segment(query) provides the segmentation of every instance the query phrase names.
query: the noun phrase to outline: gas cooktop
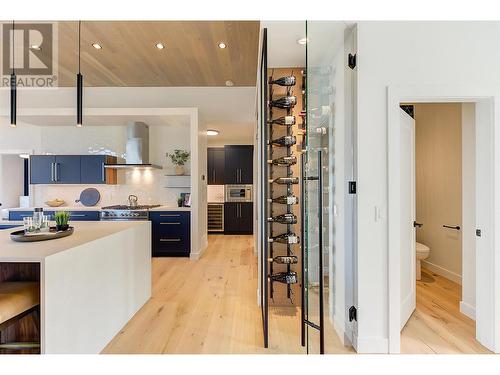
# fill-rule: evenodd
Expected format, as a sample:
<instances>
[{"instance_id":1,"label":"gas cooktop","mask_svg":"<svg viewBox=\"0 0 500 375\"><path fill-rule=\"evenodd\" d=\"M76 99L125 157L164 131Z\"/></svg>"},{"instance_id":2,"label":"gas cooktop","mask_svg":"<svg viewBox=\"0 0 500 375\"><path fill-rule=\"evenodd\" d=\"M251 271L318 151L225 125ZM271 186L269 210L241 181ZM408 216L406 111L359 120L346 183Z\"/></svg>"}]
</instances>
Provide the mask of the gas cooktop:
<instances>
[{"instance_id":1,"label":"gas cooktop","mask_svg":"<svg viewBox=\"0 0 500 375\"><path fill-rule=\"evenodd\" d=\"M157 207L160 207L160 205L138 205L134 207L126 205L114 205L110 206L106 206L101 208L101 209L106 210L145 210Z\"/></svg>"}]
</instances>

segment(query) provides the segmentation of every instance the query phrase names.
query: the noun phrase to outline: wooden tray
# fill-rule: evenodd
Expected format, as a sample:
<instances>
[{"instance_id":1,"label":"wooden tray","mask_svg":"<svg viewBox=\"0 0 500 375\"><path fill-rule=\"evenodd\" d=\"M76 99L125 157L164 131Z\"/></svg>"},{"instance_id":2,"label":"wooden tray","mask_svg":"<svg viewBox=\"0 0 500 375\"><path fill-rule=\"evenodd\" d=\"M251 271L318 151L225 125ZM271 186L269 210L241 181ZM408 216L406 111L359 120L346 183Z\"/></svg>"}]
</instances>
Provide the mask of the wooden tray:
<instances>
[{"instance_id":1,"label":"wooden tray","mask_svg":"<svg viewBox=\"0 0 500 375\"><path fill-rule=\"evenodd\" d=\"M13 241L20 242L33 242L51 240L59 238L66 237L72 235L74 231L74 227L69 227L69 229L65 231L61 231L57 232L55 227L50 227L50 232L46 233L42 233L29 235L24 235L24 230L20 230L12 232L10 236Z\"/></svg>"}]
</instances>

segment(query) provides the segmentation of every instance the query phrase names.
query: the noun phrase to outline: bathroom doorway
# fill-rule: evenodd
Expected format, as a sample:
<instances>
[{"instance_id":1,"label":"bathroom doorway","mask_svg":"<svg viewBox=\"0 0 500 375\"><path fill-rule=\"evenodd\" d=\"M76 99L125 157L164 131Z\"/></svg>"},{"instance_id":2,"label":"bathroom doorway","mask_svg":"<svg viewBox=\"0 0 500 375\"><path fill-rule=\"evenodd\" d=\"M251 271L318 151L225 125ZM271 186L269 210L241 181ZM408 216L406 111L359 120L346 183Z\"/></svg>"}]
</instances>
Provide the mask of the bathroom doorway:
<instances>
[{"instance_id":1,"label":"bathroom doorway","mask_svg":"<svg viewBox=\"0 0 500 375\"><path fill-rule=\"evenodd\" d=\"M487 351L475 338L475 243L469 232L470 226L474 227L475 201L475 103L406 103L401 106L401 200L402 225L401 230L401 351L405 353L479 353ZM468 233L464 235L464 219Z\"/></svg>"}]
</instances>

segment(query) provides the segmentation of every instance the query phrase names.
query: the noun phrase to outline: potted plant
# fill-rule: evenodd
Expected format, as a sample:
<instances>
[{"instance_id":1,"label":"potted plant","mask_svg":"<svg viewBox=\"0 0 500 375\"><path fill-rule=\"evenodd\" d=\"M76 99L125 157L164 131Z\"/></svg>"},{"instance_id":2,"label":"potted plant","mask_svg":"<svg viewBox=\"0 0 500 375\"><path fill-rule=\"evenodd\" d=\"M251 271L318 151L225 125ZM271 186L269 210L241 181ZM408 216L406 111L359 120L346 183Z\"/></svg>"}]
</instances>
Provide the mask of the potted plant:
<instances>
[{"instance_id":1,"label":"potted plant","mask_svg":"<svg viewBox=\"0 0 500 375\"><path fill-rule=\"evenodd\" d=\"M181 197L180 197L177 199L178 207L182 207L184 202L183 198Z\"/></svg>"},{"instance_id":2,"label":"potted plant","mask_svg":"<svg viewBox=\"0 0 500 375\"><path fill-rule=\"evenodd\" d=\"M166 156L170 158L172 162L175 166L175 171L176 175L183 175L184 173L184 166L188 160L191 153L185 150L174 150L174 152L172 153L166 153Z\"/></svg>"},{"instance_id":3,"label":"potted plant","mask_svg":"<svg viewBox=\"0 0 500 375\"><path fill-rule=\"evenodd\" d=\"M56 230L59 231L65 231L69 229L70 212L64 211L59 211L54 214L54 218L56 223Z\"/></svg>"}]
</instances>

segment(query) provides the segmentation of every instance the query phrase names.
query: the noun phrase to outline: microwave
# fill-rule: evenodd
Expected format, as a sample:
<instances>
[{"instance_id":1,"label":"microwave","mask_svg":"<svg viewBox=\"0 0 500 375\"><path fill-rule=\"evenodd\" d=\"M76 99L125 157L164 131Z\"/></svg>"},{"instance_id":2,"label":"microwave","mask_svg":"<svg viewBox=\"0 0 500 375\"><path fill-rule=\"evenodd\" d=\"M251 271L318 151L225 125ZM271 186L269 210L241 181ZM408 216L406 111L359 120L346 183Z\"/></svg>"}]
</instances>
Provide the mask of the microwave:
<instances>
[{"instance_id":1,"label":"microwave","mask_svg":"<svg viewBox=\"0 0 500 375\"><path fill-rule=\"evenodd\" d=\"M241 185L225 185L225 202L253 202L253 185Z\"/></svg>"}]
</instances>

